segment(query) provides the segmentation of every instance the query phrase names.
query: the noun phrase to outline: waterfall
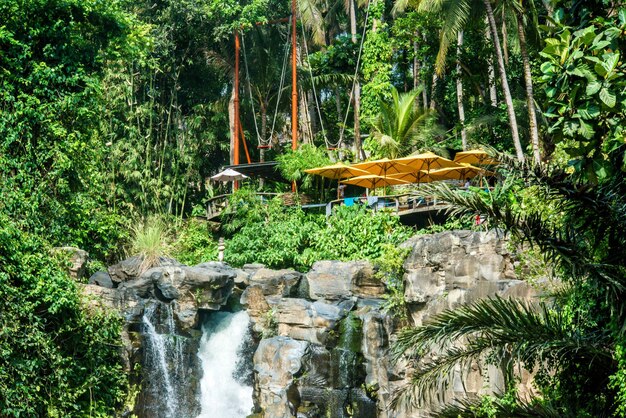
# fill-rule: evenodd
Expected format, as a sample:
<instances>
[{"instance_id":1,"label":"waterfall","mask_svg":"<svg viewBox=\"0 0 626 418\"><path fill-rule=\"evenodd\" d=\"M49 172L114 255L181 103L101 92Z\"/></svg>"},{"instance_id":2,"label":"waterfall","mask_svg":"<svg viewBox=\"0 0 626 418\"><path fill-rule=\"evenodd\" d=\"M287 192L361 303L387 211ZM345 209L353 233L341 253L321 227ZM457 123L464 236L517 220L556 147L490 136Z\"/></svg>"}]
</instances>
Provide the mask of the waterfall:
<instances>
[{"instance_id":1,"label":"waterfall","mask_svg":"<svg viewBox=\"0 0 626 418\"><path fill-rule=\"evenodd\" d=\"M210 320L203 326L203 333L198 354L202 367L203 375L200 383L201 387L201 413L197 418L244 418L250 414L253 406L251 379L251 367L250 367L252 343L249 328L250 321L248 315L244 310L236 313L218 312L211 314Z\"/></svg>"},{"instance_id":2,"label":"waterfall","mask_svg":"<svg viewBox=\"0 0 626 418\"><path fill-rule=\"evenodd\" d=\"M148 399L146 405L148 415L157 418L174 418L185 414L187 409L184 401L181 401L181 396L184 396L185 384L188 379L186 371L184 355L184 337L177 335L174 321L172 305L165 303L157 302L146 306L142 319L145 348L143 369L145 374L144 382L145 388L145 395Z\"/></svg>"}]
</instances>

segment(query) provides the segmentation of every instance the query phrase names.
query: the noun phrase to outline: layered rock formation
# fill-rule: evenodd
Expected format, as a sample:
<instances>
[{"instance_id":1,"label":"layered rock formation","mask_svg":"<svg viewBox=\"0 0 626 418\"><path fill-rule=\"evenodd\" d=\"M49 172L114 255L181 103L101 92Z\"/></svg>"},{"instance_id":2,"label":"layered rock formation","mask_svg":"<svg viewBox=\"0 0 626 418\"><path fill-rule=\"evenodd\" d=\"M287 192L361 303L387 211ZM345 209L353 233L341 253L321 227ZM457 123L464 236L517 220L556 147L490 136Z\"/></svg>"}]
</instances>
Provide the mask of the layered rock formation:
<instances>
[{"instance_id":1,"label":"layered rock formation","mask_svg":"<svg viewBox=\"0 0 626 418\"><path fill-rule=\"evenodd\" d=\"M305 274L290 270L271 270L259 265L248 265L239 270L220 263L206 263L193 267L183 266L171 260L161 260L165 265L140 273L135 260L130 259L93 277L84 293L97 296L92 303L118 309L127 319L125 359L129 370L142 361L141 354L150 342L145 335L154 312L160 311L161 321L174 323L174 333L187 340L183 355L189 373L181 371L185 380L197 381L202 374L191 355L197 347L201 311L219 309L237 299L251 318L258 342L253 358L255 408L251 416L271 418L308 417L425 417L434 404L411 410L392 410L390 403L393 394L410 376L411 364L392 365L387 354L397 326L383 308L385 288L371 263L363 261L348 262L319 261ZM403 244L410 252L405 263L405 296L411 321L420 325L435 313L491 295L533 298L534 290L518 279L515 272L516 257L508 249L507 240L493 232L456 231L415 237ZM477 396L503 391L503 377L497 368L476 363L470 372L455 370L451 385L441 395L446 399ZM166 410L162 415L149 405L156 402L154 391L143 389L136 412L138 416L174 416ZM186 401L177 407L178 416L193 416L198 412L193 383ZM522 391L528 390L523 380Z\"/></svg>"},{"instance_id":2,"label":"layered rock formation","mask_svg":"<svg viewBox=\"0 0 626 418\"><path fill-rule=\"evenodd\" d=\"M93 305L117 310L126 320L122 335L124 346L122 350L123 361L132 378L141 387L133 413L140 418L151 418L181 416L196 416L199 412L199 381L201 374L197 355L200 337L199 320L201 310L219 310L227 301L233 289L238 272L222 263L206 263L191 267L181 265L173 260L161 260L162 265L142 272L140 267L141 259L131 258L94 275L84 287L84 293Z\"/></svg>"}]
</instances>

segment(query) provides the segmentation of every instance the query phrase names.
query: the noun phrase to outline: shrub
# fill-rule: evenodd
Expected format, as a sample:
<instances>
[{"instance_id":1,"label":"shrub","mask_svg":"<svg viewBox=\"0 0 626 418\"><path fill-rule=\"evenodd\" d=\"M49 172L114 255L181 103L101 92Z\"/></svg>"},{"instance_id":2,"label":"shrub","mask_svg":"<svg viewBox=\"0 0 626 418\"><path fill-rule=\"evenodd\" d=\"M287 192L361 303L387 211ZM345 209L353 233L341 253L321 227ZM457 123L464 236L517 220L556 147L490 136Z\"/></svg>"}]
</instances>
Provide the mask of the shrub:
<instances>
[{"instance_id":1,"label":"shrub","mask_svg":"<svg viewBox=\"0 0 626 418\"><path fill-rule=\"evenodd\" d=\"M106 416L112 416L123 403L127 381L118 351L120 342L121 318L98 310L87 310L81 299L77 286L49 253L49 247L40 239L20 231L6 215L0 214L0 394L0 409L2 416Z\"/></svg>"}]
</instances>

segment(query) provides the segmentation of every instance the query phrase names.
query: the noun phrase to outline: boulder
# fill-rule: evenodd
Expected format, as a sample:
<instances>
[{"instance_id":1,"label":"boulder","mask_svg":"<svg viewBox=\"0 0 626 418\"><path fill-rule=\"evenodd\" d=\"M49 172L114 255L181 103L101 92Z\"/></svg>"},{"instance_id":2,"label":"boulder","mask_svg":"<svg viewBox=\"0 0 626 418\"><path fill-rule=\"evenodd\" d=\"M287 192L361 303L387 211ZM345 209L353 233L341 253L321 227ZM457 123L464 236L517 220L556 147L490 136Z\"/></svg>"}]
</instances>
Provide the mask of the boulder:
<instances>
[{"instance_id":1,"label":"boulder","mask_svg":"<svg viewBox=\"0 0 626 418\"><path fill-rule=\"evenodd\" d=\"M137 278L144 272L142 269L143 257L136 255L123 260L116 264L108 267L108 272L115 286L116 286L123 282ZM156 264L161 267L170 266L182 266L179 262L174 259L166 257L159 257Z\"/></svg>"},{"instance_id":2,"label":"boulder","mask_svg":"<svg viewBox=\"0 0 626 418\"><path fill-rule=\"evenodd\" d=\"M278 325L278 334L284 336L288 336L292 338L318 344L326 344L330 343L331 331L335 329L336 325L349 311L355 303L333 304L320 301L311 302L303 299L285 298L278 300L274 307L276 321Z\"/></svg>"},{"instance_id":3,"label":"boulder","mask_svg":"<svg viewBox=\"0 0 626 418\"><path fill-rule=\"evenodd\" d=\"M248 279L250 286L259 286L262 290L264 295L269 296L284 296L282 297L296 296L297 288L303 274L291 269L275 270L264 268L258 268L251 273Z\"/></svg>"},{"instance_id":4,"label":"boulder","mask_svg":"<svg viewBox=\"0 0 626 418\"><path fill-rule=\"evenodd\" d=\"M255 397L258 407L264 412L264 416L275 418L292 418L300 405L300 397L293 379L301 372L303 355L308 351L309 343L282 336L272 338L261 340L254 356L255 390Z\"/></svg>"},{"instance_id":5,"label":"boulder","mask_svg":"<svg viewBox=\"0 0 626 418\"><path fill-rule=\"evenodd\" d=\"M333 261L318 261L313 266L310 272L305 275L308 283L310 298L314 300L322 299L333 300L337 300L354 296L369 298L380 298L384 293L384 286L380 279L375 277L375 270L372 264L367 261L353 261L349 262Z\"/></svg>"},{"instance_id":6,"label":"boulder","mask_svg":"<svg viewBox=\"0 0 626 418\"><path fill-rule=\"evenodd\" d=\"M173 265L154 267L135 278L124 276L124 281L119 283L117 288L106 291L93 289L97 287L106 289L95 284L85 288L87 294L103 296L106 304L125 313L128 309L136 315L138 314L132 308L136 305L128 306L140 300L153 299L172 304L177 324L181 332L188 332L197 326L198 310L218 310L225 304L232 291L237 273L233 269L222 263L206 263L192 267L171 264ZM135 261L125 260L114 269L119 280L121 272L125 275L137 266Z\"/></svg>"},{"instance_id":7,"label":"boulder","mask_svg":"<svg viewBox=\"0 0 626 418\"><path fill-rule=\"evenodd\" d=\"M107 272L103 271L98 271L91 276L88 281L89 284L94 284L102 287L109 288L113 288L114 286L110 276Z\"/></svg>"},{"instance_id":8,"label":"boulder","mask_svg":"<svg viewBox=\"0 0 626 418\"><path fill-rule=\"evenodd\" d=\"M85 275L86 267L87 262L89 258L89 253L79 248L66 246L67 247L53 247L52 252L56 254L60 254L68 259L70 264L69 268L69 272L70 276L74 279L81 279Z\"/></svg>"}]
</instances>

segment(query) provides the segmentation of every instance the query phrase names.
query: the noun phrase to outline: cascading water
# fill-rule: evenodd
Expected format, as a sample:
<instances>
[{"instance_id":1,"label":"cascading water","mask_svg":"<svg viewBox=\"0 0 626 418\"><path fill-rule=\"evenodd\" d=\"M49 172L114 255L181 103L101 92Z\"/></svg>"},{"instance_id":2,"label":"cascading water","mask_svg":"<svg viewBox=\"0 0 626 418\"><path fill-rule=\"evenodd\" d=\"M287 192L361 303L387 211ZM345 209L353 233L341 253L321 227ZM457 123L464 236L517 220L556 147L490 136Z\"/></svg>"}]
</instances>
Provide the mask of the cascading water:
<instances>
[{"instance_id":1,"label":"cascading water","mask_svg":"<svg viewBox=\"0 0 626 418\"><path fill-rule=\"evenodd\" d=\"M186 342L184 337L177 335L172 306L166 303L156 302L146 306L142 320L145 347L143 367L144 379L144 413L148 416L159 418L171 418L188 415L189 411L188 402L183 399L185 397L189 379L185 359Z\"/></svg>"},{"instance_id":2,"label":"cascading water","mask_svg":"<svg viewBox=\"0 0 626 418\"><path fill-rule=\"evenodd\" d=\"M201 412L198 418L244 418L250 414L253 406L251 381L250 352L253 346L249 328L250 320L248 315L244 310L236 313L222 312L212 313L209 320L204 326L198 357L200 358L203 374L201 381Z\"/></svg>"}]
</instances>

